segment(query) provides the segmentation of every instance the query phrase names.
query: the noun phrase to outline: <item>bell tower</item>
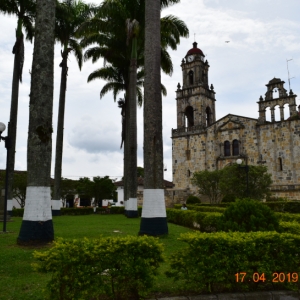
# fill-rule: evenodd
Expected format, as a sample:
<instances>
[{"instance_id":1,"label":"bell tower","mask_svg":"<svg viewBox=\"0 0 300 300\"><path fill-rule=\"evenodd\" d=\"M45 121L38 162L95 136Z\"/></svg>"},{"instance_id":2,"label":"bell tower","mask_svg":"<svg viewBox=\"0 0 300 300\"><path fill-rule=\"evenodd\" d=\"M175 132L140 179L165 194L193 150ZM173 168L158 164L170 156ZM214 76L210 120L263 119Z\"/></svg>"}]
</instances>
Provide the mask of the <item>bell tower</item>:
<instances>
[{"instance_id":1,"label":"bell tower","mask_svg":"<svg viewBox=\"0 0 300 300\"><path fill-rule=\"evenodd\" d=\"M216 121L215 106L215 94L213 85L209 86L208 78L209 64L207 60L205 60L205 56L202 51L197 47L197 43L194 41L193 46L182 60L181 66L182 70L182 85L178 83L176 92L177 108L177 130L187 132L185 131L204 129Z\"/></svg>"}]
</instances>

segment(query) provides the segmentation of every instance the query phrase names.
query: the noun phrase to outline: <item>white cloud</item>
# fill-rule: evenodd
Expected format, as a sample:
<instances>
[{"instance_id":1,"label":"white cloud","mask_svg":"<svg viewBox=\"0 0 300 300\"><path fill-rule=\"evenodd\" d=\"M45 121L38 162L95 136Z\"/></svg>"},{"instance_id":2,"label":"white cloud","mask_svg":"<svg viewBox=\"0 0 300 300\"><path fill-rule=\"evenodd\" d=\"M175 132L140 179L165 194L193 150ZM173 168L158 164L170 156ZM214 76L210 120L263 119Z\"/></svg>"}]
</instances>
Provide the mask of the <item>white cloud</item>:
<instances>
[{"instance_id":1,"label":"white cloud","mask_svg":"<svg viewBox=\"0 0 300 300\"><path fill-rule=\"evenodd\" d=\"M265 84L275 76L284 80L288 89L288 80L286 59L293 59L289 64L291 83L292 89L296 94L300 94L300 37L299 0L183 0L178 4L162 11L162 15L174 14L185 21L190 31L190 38L182 39L177 51L170 51L174 67L172 78L162 74L162 81L168 91L168 96L163 98L163 122L164 162L168 167L164 177L172 181L171 138L171 129L177 127L175 92L178 82L182 83L181 61L194 42L194 32L199 46L210 63L209 82L214 84L217 100L216 105L217 119L229 113L258 118L258 98L266 92ZM123 150L120 150L121 134L121 118L119 109L110 92L101 101L98 94L105 82L97 80L87 84L87 78L90 73L103 65L102 61L95 63L85 62L80 73L75 57L71 54L68 62L69 66L66 101L64 132L65 136L64 144L63 177L98 176L123 176ZM12 48L15 41L16 18L0 15L1 28L0 37L0 121L7 124L9 118L13 61ZM30 79L33 45L25 40L25 61L23 71L23 82L20 86L19 99L16 168L26 169L26 157ZM53 152L52 175L54 168L55 146L60 78L61 45L57 44L55 50L55 79L53 118ZM143 166L143 110L138 108L138 165ZM4 145L0 142L0 169L5 167L6 153ZM91 2L100 4L100 0ZM227 39L231 43L224 43Z\"/></svg>"}]
</instances>

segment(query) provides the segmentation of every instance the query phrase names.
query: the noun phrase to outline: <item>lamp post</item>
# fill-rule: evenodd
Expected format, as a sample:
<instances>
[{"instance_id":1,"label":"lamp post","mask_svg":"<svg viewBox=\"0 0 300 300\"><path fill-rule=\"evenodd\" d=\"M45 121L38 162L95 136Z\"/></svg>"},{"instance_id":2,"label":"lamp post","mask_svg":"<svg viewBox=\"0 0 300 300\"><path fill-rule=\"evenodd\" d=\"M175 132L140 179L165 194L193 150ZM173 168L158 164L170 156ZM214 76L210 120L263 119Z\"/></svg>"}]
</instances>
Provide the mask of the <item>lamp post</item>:
<instances>
[{"instance_id":1,"label":"lamp post","mask_svg":"<svg viewBox=\"0 0 300 300\"><path fill-rule=\"evenodd\" d=\"M249 171L249 167L247 163L247 158L246 160L246 164L245 166L241 166L242 162L243 162L242 159L237 159L236 162L239 166L239 168L244 168L246 172L246 196L249 197L249 175L248 177Z\"/></svg>"},{"instance_id":2,"label":"lamp post","mask_svg":"<svg viewBox=\"0 0 300 300\"><path fill-rule=\"evenodd\" d=\"M1 121L0 124L0 143L3 139L5 143L5 148L7 149L6 168L5 188L5 190L4 206L3 227L3 232L6 232L7 212L7 207L8 189L8 168L9 154L10 144L10 140L9 136L3 137L1 135L6 128L5 123L4 125ZM8 133L9 131L9 122L8 124Z\"/></svg>"}]
</instances>

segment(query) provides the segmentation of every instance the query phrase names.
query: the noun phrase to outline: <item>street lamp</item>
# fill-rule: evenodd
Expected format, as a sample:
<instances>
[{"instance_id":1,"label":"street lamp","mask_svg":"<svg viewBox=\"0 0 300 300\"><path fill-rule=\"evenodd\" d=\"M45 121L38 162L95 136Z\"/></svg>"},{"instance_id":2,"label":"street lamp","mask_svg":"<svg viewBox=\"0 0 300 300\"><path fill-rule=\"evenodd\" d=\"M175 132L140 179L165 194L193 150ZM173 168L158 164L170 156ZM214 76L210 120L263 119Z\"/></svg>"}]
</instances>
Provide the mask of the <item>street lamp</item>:
<instances>
[{"instance_id":1,"label":"street lamp","mask_svg":"<svg viewBox=\"0 0 300 300\"><path fill-rule=\"evenodd\" d=\"M248 176L249 172L249 167L247 163L247 158L246 160L246 164L245 166L241 166L241 165L243 161L242 159L237 159L236 162L239 166L239 168L244 168L246 172L246 196L249 197L249 180Z\"/></svg>"},{"instance_id":2,"label":"street lamp","mask_svg":"<svg viewBox=\"0 0 300 300\"><path fill-rule=\"evenodd\" d=\"M9 136L3 137L1 136L3 132L6 128L5 123L4 125L1 121L0 124L0 143L3 139L5 143L5 148L7 149L6 168L5 188L5 190L4 206L3 227L3 232L6 232L7 212L7 207L8 189L8 168L9 154L10 144L10 140ZM8 130L9 128L9 122L8 124ZM9 130L8 131L9 133Z\"/></svg>"}]
</instances>

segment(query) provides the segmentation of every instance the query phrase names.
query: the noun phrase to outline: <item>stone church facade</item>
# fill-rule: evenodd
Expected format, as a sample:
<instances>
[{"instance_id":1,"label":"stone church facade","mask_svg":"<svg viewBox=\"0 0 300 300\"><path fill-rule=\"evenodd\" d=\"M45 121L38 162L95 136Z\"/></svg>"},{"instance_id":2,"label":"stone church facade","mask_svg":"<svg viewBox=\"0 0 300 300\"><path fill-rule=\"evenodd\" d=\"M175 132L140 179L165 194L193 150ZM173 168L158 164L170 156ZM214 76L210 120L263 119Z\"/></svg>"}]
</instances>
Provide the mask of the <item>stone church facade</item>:
<instances>
[{"instance_id":1,"label":"stone church facade","mask_svg":"<svg viewBox=\"0 0 300 300\"><path fill-rule=\"evenodd\" d=\"M257 165L262 164L268 166L268 171L272 176L273 183L271 190L274 197L283 197L300 201L300 104L297 109L296 96L290 89L289 93L284 87L284 82L278 78L270 79L264 99L261 95L258 102L258 119L229 114L216 121L216 103L214 87L208 84L208 77L209 65L202 51L197 47L197 43L193 43L193 48L188 51L181 64L183 82L178 84L176 93L177 109L177 128L172 130L172 151L174 194L174 200L179 202L184 200L189 194L197 194L197 188L191 184L191 178L194 172L204 170L211 170L222 169L227 165L234 162L239 158L249 165ZM280 120L275 120L275 108L280 110ZM266 114L267 108L271 113L271 121L266 121ZM284 108L289 110L288 118L284 119ZM274 97L274 91L279 96Z\"/></svg>"}]
</instances>

